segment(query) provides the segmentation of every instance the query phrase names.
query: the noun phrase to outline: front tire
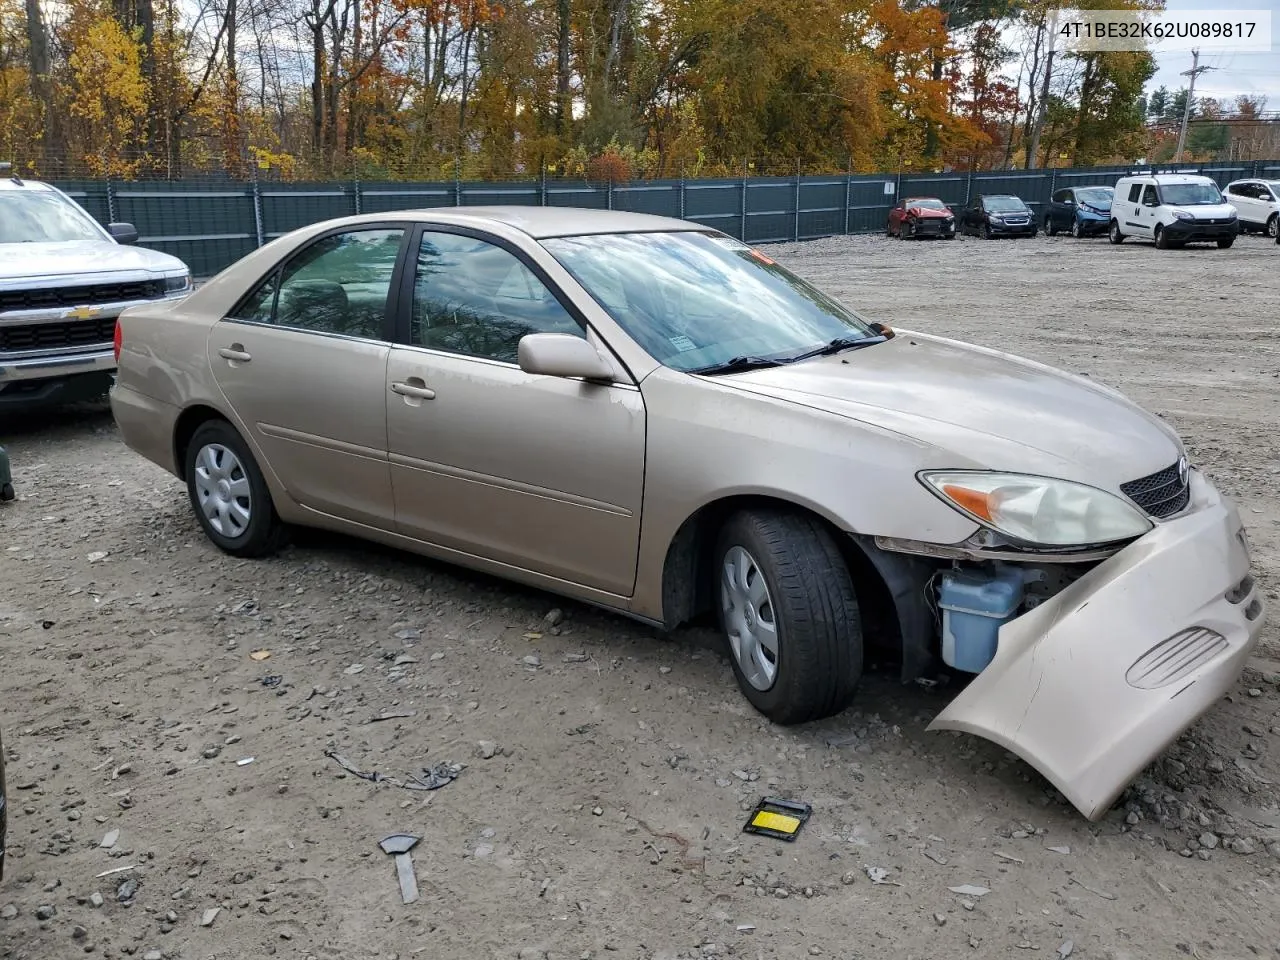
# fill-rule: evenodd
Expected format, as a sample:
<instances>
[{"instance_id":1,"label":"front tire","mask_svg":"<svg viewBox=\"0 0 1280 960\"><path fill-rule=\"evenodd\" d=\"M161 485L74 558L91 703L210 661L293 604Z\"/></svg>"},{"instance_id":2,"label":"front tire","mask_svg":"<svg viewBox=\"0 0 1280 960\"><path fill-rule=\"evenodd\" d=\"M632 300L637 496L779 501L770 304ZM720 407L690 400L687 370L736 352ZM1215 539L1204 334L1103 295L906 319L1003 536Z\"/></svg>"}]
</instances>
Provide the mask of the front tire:
<instances>
[{"instance_id":1,"label":"front tire","mask_svg":"<svg viewBox=\"0 0 1280 960\"><path fill-rule=\"evenodd\" d=\"M1110 224L1108 234L1110 243L1117 245L1123 243L1125 238L1120 229L1118 221L1113 219Z\"/></svg>"},{"instance_id":2,"label":"front tire","mask_svg":"<svg viewBox=\"0 0 1280 960\"><path fill-rule=\"evenodd\" d=\"M1084 235L1082 230L1080 221L1077 219L1072 221L1071 232L1071 236L1076 239L1081 239Z\"/></svg>"},{"instance_id":3,"label":"front tire","mask_svg":"<svg viewBox=\"0 0 1280 960\"><path fill-rule=\"evenodd\" d=\"M287 530L277 514L262 472L247 445L236 430L225 420L209 420L196 429L187 448L185 467L189 498L198 521L209 539L223 551L237 557L258 557L277 552L287 541Z\"/></svg>"},{"instance_id":4,"label":"front tire","mask_svg":"<svg viewBox=\"0 0 1280 960\"><path fill-rule=\"evenodd\" d=\"M830 532L817 519L798 514L769 511L744 511L731 516L721 532L714 557L719 618L740 690L756 709L778 724L797 724L830 716L843 710L853 698L864 665L861 618L850 574Z\"/></svg>"},{"instance_id":5,"label":"front tire","mask_svg":"<svg viewBox=\"0 0 1280 960\"><path fill-rule=\"evenodd\" d=\"M980 229L979 235L984 240L992 240L992 235L989 224L983 223Z\"/></svg>"},{"instance_id":6,"label":"front tire","mask_svg":"<svg viewBox=\"0 0 1280 960\"><path fill-rule=\"evenodd\" d=\"M1052 217L1047 215L1044 219L1043 224L1043 228L1046 235L1050 237L1056 236L1058 232L1058 229L1055 222Z\"/></svg>"},{"instance_id":7,"label":"front tire","mask_svg":"<svg viewBox=\"0 0 1280 960\"><path fill-rule=\"evenodd\" d=\"M1273 214L1268 220L1265 227L1265 235L1269 237L1280 239L1280 214Z\"/></svg>"},{"instance_id":8,"label":"front tire","mask_svg":"<svg viewBox=\"0 0 1280 960\"><path fill-rule=\"evenodd\" d=\"M1228 249L1236 242L1234 237L1225 238L1217 240L1217 245L1219 249Z\"/></svg>"},{"instance_id":9,"label":"front tire","mask_svg":"<svg viewBox=\"0 0 1280 960\"><path fill-rule=\"evenodd\" d=\"M1155 226L1154 240L1154 244L1157 249L1165 250L1170 249L1171 245L1168 239L1166 232L1161 225Z\"/></svg>"}]
</instances>

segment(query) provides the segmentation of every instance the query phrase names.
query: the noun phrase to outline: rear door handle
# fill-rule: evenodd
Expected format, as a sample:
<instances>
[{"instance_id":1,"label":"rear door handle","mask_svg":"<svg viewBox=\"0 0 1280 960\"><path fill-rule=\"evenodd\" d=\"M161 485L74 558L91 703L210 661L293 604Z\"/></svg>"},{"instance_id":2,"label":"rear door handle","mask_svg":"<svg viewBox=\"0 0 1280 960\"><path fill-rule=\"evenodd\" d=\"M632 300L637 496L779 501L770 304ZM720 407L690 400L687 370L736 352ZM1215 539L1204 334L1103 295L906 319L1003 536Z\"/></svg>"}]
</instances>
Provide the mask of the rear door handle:
<instances>
[{"instance_id":1,"label":"rear door handle","mask_svg":"<svg viewBox=\"0 0 1280 960\"><path fill-rule=\"evenodd\" d=\"M435 395L435 391L429 388L406 382L392 382L391 387L392 392L402 396L421 400L434 399Z\"/></svg>"},{"instance_id":2,"label":"rear door handle","mask_svg":"<svg viewBox=\"0 0 1280 960\"><path fill-rule=\"evenodd\" d=\"M250 362L252 356L242 348L241 344L235 344L231 347L220 348L218 352L219 356L229 361L244 363Z\"/></svg>"}]
</instances>

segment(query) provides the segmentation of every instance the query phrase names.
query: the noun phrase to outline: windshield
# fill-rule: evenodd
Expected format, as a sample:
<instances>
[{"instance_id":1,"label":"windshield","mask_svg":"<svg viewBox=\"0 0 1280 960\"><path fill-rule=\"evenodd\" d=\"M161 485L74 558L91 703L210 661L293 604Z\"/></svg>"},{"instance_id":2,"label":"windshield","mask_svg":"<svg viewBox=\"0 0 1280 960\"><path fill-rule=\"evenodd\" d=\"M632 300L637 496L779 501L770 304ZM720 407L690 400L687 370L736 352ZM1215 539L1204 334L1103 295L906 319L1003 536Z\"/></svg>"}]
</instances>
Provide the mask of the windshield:
<instances>
[{"instance_id":1,"label":"windshield","mask_svg":"<svg viewBox=\"0 0 1280 960\"><path fill-rule=\"evenodd\" d=\"M638 344L666 367L690 372L745 356L787 360L840 339L877 336L866 321L759 252L730 237L692 232L633 233L548 239L542 244Z\"/></svg>"},{"instance_id":2,"label":"windshield","mask_svg":"<svg viewBox=\"0 0 1280 960\"><path fill-rule=\"evenodd\" d=\"M1184 184L1164 184L1160 186L1161 199L1166 204L1178 206L1203 205L1209 205L1218 204L1223 202L1219 189L1215 184L1207 183L1186 183Z\"/></svg>"},{"instance_id":3,"label":"windshield","mask_svg":"<svg viewBox=\"0 0 1280 960\"><path fill-rule=\"evenodd\" d=\"M1076 195L1079 202L1095 206L1109 206L1112 202L1115 191L1111 188L1089 188L1087 189L1077 189Z\"/></svg>"},{"instance_id":4,"label":"windshield","mask_svg":"<svg viewBox=\"0 0 1280 960\"><path fill-rule=\"evenodd\" d=\"M939 200L935 199L910 199L905 202L905 207L909 208L914 207L937 210L948 210L947 206Z\"/></svg>"},{"instance_id":5,"label":"windshield","mask_svg":"<svg viewBox=\"0 0 1280 960\"><path fill-rule=\"evenodd\" d=\"M1016 197L989 197L984 199L984 205L988 211L997 212L1025 212L1027 208L1024 202L1020 199Z\"/></svg>"},{"instance_id":6,"label":"windshield","mask_svg":"<svg viewBox=\"0 0 1280 960\"><path fill-rule=\"evenodd\" d=\"M75 203L56 193L43 191L6 191L0 191L0 243L28 243L82 241L106 242L93 221Z\"/></svg>"}]
</instances>

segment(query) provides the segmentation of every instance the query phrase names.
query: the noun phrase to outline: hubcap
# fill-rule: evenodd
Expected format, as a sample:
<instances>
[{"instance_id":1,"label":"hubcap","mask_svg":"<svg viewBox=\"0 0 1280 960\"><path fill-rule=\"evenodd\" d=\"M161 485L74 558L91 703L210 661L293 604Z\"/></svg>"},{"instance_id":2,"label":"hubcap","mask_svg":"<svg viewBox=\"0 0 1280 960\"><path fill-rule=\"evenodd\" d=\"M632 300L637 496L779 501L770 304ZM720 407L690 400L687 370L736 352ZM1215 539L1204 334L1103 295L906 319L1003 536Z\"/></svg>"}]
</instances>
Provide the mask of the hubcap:
<instances>
[{"instance_id":1,"label":"hubcap","mask_svg":"<svg viewBox=\"0 0 1280 960\"><path fill-rule=\"evenodd\" d=\"M249 482L243 466L232 450L220 444L206 444L198 453L195 465L195 486L200 509L212 529L222 536L233 539L244 533L251 519L251 494Z\"/></svg>"},{"instance_id":2,"label":"hubcap","mask_svg":"<svg viewBox=\"0 0 1280 960\"><path fill-rule=\"evenodd\" d=\"M1269 221L1267 228L1267 235L1271 237L1277 237L1278 233L1280 233L1280 218L1274 217Z\"/></svg>"},{"instance_id":3,"label":"hubcap","mask_svg":"<svg viewBox=\"0 0 1280 960\"><path fill-rule=\"evenodd\" d=\"M778 634L773 605L764 577L752 556L741 546L733 546L724 555L721 583L721 601L725 627L733 655L742 673L753 688L762 691L770 689L775 682L778 666Z\"/></svg>"}]
</instances>

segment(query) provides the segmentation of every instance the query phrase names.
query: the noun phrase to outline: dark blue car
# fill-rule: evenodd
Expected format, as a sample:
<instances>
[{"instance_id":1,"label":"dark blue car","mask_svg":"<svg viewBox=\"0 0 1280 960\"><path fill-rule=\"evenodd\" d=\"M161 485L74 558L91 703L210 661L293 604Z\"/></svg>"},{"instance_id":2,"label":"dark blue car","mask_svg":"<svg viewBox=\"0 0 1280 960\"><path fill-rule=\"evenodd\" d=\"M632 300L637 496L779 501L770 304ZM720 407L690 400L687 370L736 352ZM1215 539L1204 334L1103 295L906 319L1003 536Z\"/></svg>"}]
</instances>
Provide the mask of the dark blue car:
<instances>
[{"instance_id":1,"label":"dark blue car","mask_svg":"<svg viewBox=\"0 0 1280 960\"><path fill-rule=\"evenodd\" d=\"M1053 237L1060 231L1068 231L1076 238L1098 235L1107 232L1114 190L1111 186L1080 186L1060 190L1054 193L1043 216L1043 226L1046 234Z\"/></svg>"}]
</instances>

